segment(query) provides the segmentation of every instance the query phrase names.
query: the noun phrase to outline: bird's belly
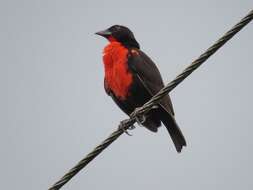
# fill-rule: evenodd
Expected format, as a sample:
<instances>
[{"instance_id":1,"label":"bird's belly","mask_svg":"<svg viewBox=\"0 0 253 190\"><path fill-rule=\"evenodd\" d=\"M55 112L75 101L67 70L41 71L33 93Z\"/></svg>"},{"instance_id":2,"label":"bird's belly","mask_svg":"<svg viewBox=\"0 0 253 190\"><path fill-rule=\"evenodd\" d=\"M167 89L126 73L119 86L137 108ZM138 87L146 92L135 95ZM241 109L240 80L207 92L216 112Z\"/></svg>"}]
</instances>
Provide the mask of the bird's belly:
<instances>
[{"instance_id":1,"label":"bird's belly","mask_svg":"<svg viewBox=\"0 0 253 190\"><path fill-rule=\"evenodd\" d=\"M130 114L136 109L134 108L140 107L148 101L151 97L150 95L142 85L140 85L138 81L135 81L135 77L133 74L133 81L130 87L129 88L129 92L130 92L127 97L128 98L122 99L118 99L117 101L119 106L125 113L129 115Z\"/></svg>"},{"instance_id":2,"label":"bird's belly","mask_svg":"<svg viewBox=\"0 0 253 190\"><path fill-rule=\"evenodd\" d=\"M119 67L115 67L111 72L111 74L106 76L106 79L108 86L113 93L120 99L124 100L125 99L129 96L130 92L129 90L132 83L132 75L126 69L121 66L117 66Z\"/></svg>"}]
</instances>

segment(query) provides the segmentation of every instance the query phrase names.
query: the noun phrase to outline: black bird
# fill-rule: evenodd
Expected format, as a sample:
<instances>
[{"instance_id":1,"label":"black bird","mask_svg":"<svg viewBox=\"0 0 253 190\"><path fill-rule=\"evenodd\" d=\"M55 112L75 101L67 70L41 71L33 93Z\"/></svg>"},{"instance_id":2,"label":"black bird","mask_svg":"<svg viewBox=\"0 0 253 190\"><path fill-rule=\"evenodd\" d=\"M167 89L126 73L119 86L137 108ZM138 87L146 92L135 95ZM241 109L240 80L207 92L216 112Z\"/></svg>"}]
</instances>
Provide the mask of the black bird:
<instances>
[{"instance_id":1,"label":"black bird","mask_svg":"<svg viewBox=\"0 0 253 190\"><path fill-rule=\"evenodd\" d=\"M145 53L140 50L140 47L133 34L126 26L115 25L105 30L96 33L96 34L104 37L110 42L104 49L103 53L103 58L105 73L104 83L105 91L126 114L130 115L136 108L140 107L145 103L162 88L164 87L164 85L160 72L154 63ZM186 146L186 142L184 137L174 118L174 112L171 100L167 94L160 102L156 109L152 109L145 117L145 119L142 124L151 131L157 132L158 127L160 127L162 122L168 131L176 148L177 152L181 152L183 146Z\"/></svg>"}]
</instances>

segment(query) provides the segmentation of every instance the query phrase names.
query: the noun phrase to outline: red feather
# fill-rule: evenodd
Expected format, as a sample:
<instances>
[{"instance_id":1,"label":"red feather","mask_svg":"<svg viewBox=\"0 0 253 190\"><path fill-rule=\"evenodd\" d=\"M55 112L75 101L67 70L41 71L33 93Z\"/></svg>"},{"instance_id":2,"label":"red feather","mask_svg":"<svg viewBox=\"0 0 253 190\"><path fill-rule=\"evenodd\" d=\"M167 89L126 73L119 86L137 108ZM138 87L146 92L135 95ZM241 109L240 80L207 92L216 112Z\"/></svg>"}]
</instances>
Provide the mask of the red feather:
<instances>
[{"instance_id":1,"label":"red feather","mask_svg":"<svg viewBox=\"0 0 253 190\"><path fill-rule=\"evenodd\" d=\"M121 100L125 100L129 94L129 89L132 83L133 79L132 75L128 70L127 58L128 54L128 49L121 45L120 43L113 40L110 40L110 44L105 47L104 49L104 53L103 57L105 72L105 82L107 83L107 87Z\"/></svg>"}]
</instances>

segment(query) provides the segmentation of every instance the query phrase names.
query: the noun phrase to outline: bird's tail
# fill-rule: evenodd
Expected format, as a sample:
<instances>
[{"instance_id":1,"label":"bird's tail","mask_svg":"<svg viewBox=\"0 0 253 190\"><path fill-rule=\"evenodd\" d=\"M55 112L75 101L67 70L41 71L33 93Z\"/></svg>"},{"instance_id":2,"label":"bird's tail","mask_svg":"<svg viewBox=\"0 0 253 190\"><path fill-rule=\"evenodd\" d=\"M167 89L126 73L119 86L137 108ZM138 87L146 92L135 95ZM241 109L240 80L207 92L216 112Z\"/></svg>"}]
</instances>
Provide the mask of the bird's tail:
<instances>
[{"instance_id":1,"label":"bird's tail","mask_svg":"<svg viewBox=\"0 0 253 190\"><path fill-rule=\"evenodd\" d=\"M179 154L184 146L186 146L186 141L179 127L176 122L175 118L169 113L168 112L162 105L161 108L160 107L159 112L160 118L162 122L165 126L171 137L176 149Z\"/></svg>"}]
</instances>

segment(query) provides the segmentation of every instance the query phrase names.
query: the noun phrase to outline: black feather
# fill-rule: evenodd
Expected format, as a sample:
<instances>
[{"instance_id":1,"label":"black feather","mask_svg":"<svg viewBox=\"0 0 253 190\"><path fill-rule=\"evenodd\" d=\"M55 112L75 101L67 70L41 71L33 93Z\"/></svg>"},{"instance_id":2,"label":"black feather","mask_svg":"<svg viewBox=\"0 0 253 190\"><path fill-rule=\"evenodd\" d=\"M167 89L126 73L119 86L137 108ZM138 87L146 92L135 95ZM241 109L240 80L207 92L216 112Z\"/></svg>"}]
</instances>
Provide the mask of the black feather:
<instances>
[{"instance_id":1,"label":"black feather","mask_svg":"<svg viewBox=\"0 0 253 190\"><path fill-rule=\"evenodd\" d=\"M154 63L145 53L140 50L136 48L129 49L128 62L128 67L129 71L133 76L133 82L130 88L128 97L124 100L117 98L112 91L107 88L106 81L105 84L105 90L112 98L116 103L126 114L130 115L134 110L136 108L141 106L145 103L162 88L164 87L161 75L158 69ZM187 145L184 137L175 120L174 115L174 111L170 97L167 94L160 102L158 108L150 111L147 116L146 120L143 125L155 133L161 125L161 121L164 124L168 131L176 148L177 152L181 152L182 147Z\"/></svg>"}]
</instances>

